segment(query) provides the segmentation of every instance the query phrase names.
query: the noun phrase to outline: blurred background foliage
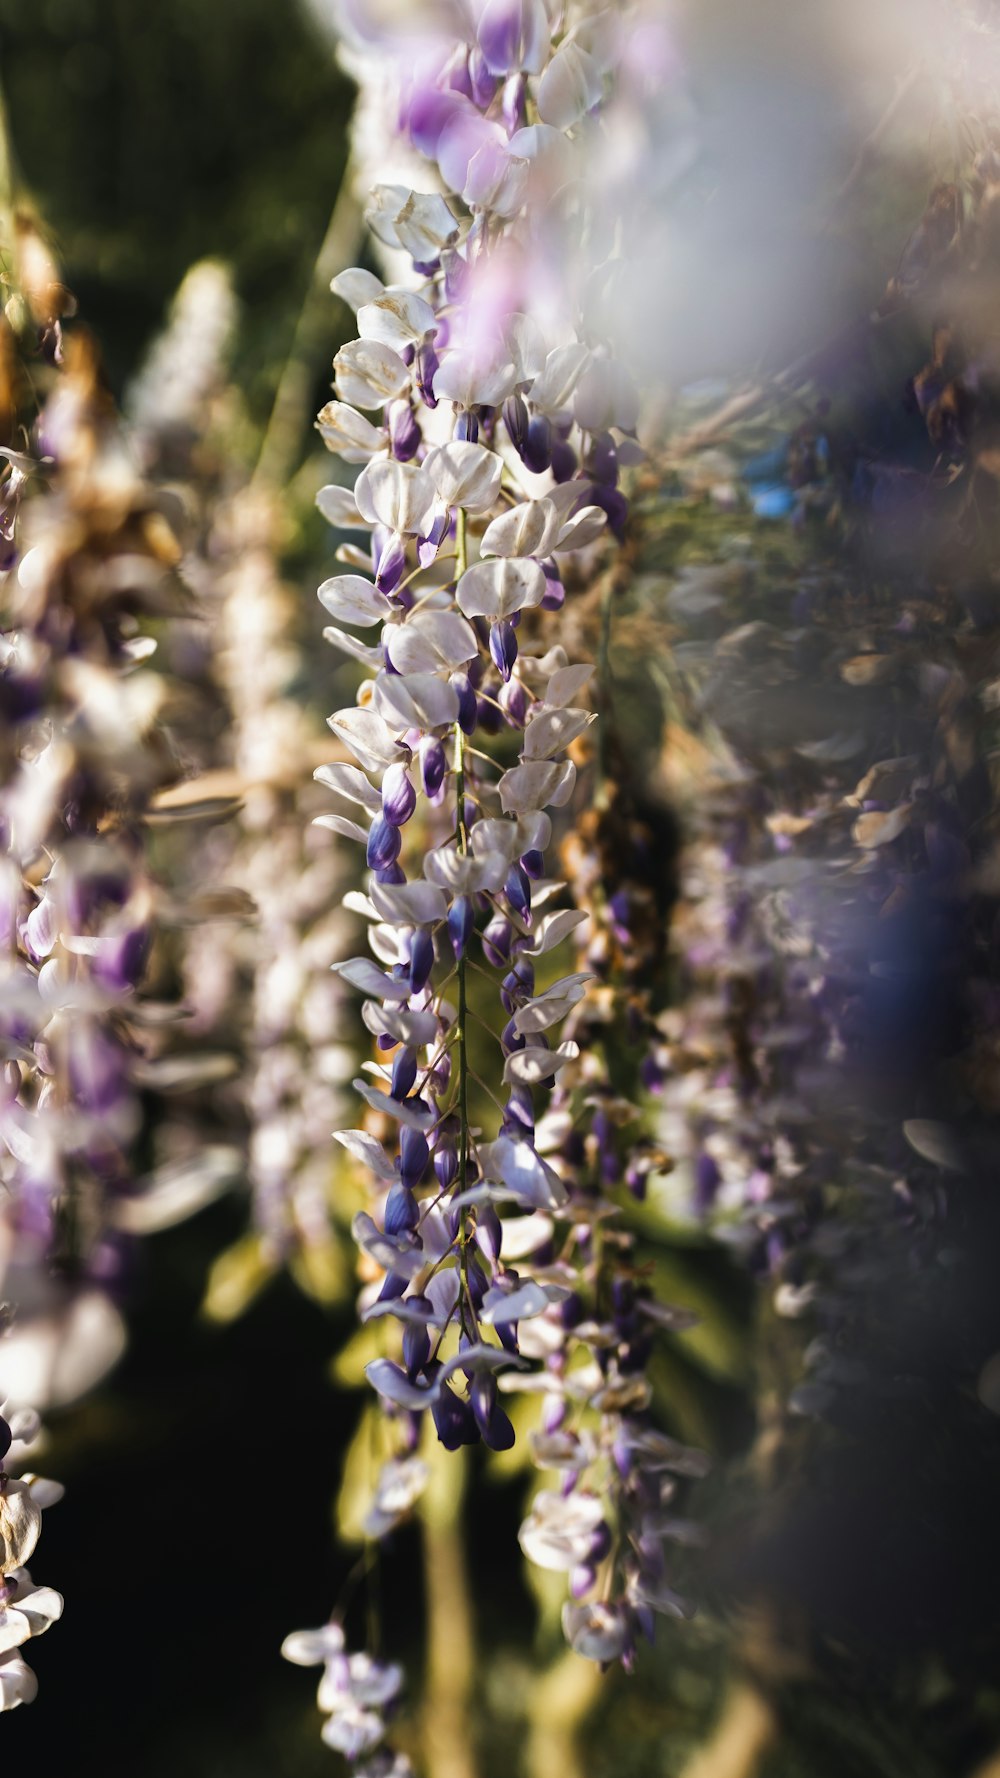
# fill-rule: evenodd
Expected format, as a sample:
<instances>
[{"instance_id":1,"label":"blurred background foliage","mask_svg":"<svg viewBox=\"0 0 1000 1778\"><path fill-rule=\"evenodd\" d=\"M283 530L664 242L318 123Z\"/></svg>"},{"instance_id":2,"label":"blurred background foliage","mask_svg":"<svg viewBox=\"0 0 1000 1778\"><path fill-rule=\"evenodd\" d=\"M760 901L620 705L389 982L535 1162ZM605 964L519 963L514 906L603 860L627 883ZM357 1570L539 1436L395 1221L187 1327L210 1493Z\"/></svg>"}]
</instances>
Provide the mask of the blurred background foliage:
<instances>
[{"instance_id":1,"label":"blurred background foliage","mask_svg":"<svg viewBox=\"0 0 1000 1778\"><path fill-rule=\"evenodd\" d=\"M143 1246L129 1306L131 1346L116 1374L81 1406L53 1419L47 1468L67 1483L68 1502L47 1520L41 1576L66 1592L66 1621L36 1652L42 1697L3 1723L4 1758L43 1777L311 1778L332 1768L302 1674L277 1658L286 1631L320 1619L350 1571L356 1552L336 1546L331 1510L360 1411L350 1360L330 1366L354 1327L351 1303L320 1307L278 1276L232 1324L212 1325L199 1313L212 1260L244 1234L247 1210L238 1196ZM636 1215L665 1297L700 1311L698 1328L665 1341L654 1369L658 1408L672 1430L711 1449L719 1464L702 1497L717 1528L712 1555L688 1558L687 1589L704 1604L693 1625L669 1626L633 1681L612 1675L599 1693L557 1661L541 1707L532 1688L559 1641L513 1558L523 1483L510 1464L473 1477L484 1511L471 1519L472 1606L483 1649L473 1686L482 1778L514 1770L574 1778L559 1721L580 1722L593 1703L582 1770L592 1778L736 1778L756 1748L763 1778L937 1778L969 1767L1000 1730L1000 1679L987 1638L973 1719L959 1707L927 1639L907 1645L907 1601L920 1596L921 1546L943 1547L927 1512L961 1511L948 1487L902 1513L912 1472L896 1453L880 1474L877 1512L860 1497L844 1511L858 1471L813 1452L816 1512L791 1535L779 1501L761 1528L762 1481L751 1459L763 1362L780 1379L788 1330L758 1324L750 1284L723 1250L647 1211ZM241 309L232 373L245 405L232 447L250 468L308 295L345 164L351 88L309 16L288 0L35 0L0 0L0 70L21 182L45 223L121 397L188 266L207 255L229 263ZM783 1609L795 1615L809 1576L821 1578L820 1622L842 1580L847 1632L788 1675L780 1724L754 1691L731 1684L732 1650L767 1648L770 1629L734 1603L774 1571L773 1545L781 1547ZM860 303L876 295L921 206L927 167L908 164L882 179L858 214L848 256ZM674 489L663 551L670 562L711 557L737 534L761 543L763 573L795 571L771 532L720 514L697 490ZM399 1534L378 1589L386 1644L421 1672L422 1561L416 1527ZM311 484L292 509L285 558L309 628L330 536L311 516ZM310 339L301 433L305 442L346 317L330 299L321 340ZM695 31L710 93L715 55L722 85L744 38L718 29L706 9ZM623 647L615 668L638 731L654 689L647 660ZM880 364L870 412L898 415L892 358ZM334 704L330 669L319 658L313 690L320 718ZM868 1584L875 1626L863 1661L848 1654L865 1621ZM914 1580L902 1603L883 1596L906 1570ZM757 445L781 435L765 415ZM856 1531L849 1577L836 1573ZM879 1567L903 1519L893 1559Z\"/></svg>"}]
</instances>

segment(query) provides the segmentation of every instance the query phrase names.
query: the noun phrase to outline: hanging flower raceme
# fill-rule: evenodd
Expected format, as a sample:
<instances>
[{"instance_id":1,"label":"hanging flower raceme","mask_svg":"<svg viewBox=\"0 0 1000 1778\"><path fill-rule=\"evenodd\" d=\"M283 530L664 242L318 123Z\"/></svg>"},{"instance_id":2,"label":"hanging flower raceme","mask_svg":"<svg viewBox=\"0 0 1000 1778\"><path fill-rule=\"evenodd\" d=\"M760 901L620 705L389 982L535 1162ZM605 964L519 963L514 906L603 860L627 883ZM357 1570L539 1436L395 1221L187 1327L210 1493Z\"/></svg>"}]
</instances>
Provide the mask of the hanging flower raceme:
<instances>
[{"instance_id":1,"label":"hanging flower raceme","mask_svg":"<svg viewBox=\"0 0 1000 1778\"><path fill-rule=\"evenodd\" d=\"M62 1615L63 1599L55 1590L34 1583L26 1565L32 1556L41 1531L43 1510L62 1498L62 1486L23 1470L23 1461L39 1432L38 1416L29 1410L14 1408L4 1401L0 1415L0 1712L34 1700L38 1684L21 1651L29 1640L44 1633ZM12 1475L10 1470L21 1470L20 1476Z\"/></svg>"},{"instance_id":2,"label":"hanging flower raceme","mask_svg":"<svg viewBox=\"0 0 1000 1778\"><path fill-rule=\"evenodd\" d=\"M41 410L25 418L31 449L7 453L0 502L6 508L8 545L0 588L0 906L4 939L0 965L0 1037L4 1049L0 1118L0 1160L12 1270L39 1268L48 1279L52 1257L71 1258L76 1297L45 1287L68 1315L83 1286L98 1288L123 1271L131 1235L197 1208L214 1157L199 1157L196 1167L136 1176L141 1091L177 1089L215 1077L220 1059L164 1054L172 1022L170 1010L144 1001L141 990L164 901L149 868L145 836L159 790L178 774L162 724L171 687L149 664L157 643L141 627L176 615L184 600L175 574L179 551L161 501L137 469L128 439L103 384L95 349L86 335L75 331L61 345ZM91 1366L73 1361L70 1394L82 1392L120 1353L124 1334L117 1312L104 1297L103 1335Z\"/></svg>"},{"instance_id":3,"label":"hanging flower raceme","mask_svg":"<svg viewBox=\"0 0 1000 1778\"><path fill-rule=\"evenodd\" d=\"M365 1278L362 1319L397 1324L396 1354L371 1361L366 1373L398 1435L369 1522L380 1530L399 1522L422 1482L414 1452L427 1417L443 1445L509 1448L516 1436L502 1399L507 1388L541 1388L547 1401L538 1464L567 1470L565 1488L537 1498L522 1538L528 1556L571 1577L567 1632L575 1647L601 1661L630 1660L637 1634L652 1634L652 1612L679 1608L663 1574L670 1472L695 1473L700 1459L656 1439L643 1372L656 1315L596 1232L615 1211L578 1165L567 1132L589 1111L579 1043L558 1030L585 1002L587 970L550 975L560 948L586 918L545 863L555 823L575 794L575 752L594 719L585 701L593 667L573 662L548 628L608 534L621 534L628 506L617 485L620 467L635 459L636 391L599 332L581 319L583 290L560 274L555 193L585 183L591 111L612 93L621 37L581 9L559 27L551 10L539 4L474 8L468 38L430 39L401 81L401 126L412 146L433 160L447 194L377 184L367 220L401 272L392 285L359 268L341 273L333 288L357 313L358 336L336 354L334 394L317 421L326 446L357 470L354 486L323 488L317 502L331 525L360 537L337 552L345 569L320 587L329 642L368 671L354 704L329 719L349 758L316 773L342 804L321 823L363 849L369 887L344 903L368 922L371 953L337 965L341 979L359 992L376 1053L354 1085L366 1109L359 1126L336 1136L370 1180L371 1204L353 1222ZM472 1020L492 1032L491 1079L472 1073ZM566 1429L572 1402L588 1422L580 1437ZM612 249L594 239L590 252L603 264ZM491 1129L472 1122L489 1100Z\"/></svg>"}]
</instances>

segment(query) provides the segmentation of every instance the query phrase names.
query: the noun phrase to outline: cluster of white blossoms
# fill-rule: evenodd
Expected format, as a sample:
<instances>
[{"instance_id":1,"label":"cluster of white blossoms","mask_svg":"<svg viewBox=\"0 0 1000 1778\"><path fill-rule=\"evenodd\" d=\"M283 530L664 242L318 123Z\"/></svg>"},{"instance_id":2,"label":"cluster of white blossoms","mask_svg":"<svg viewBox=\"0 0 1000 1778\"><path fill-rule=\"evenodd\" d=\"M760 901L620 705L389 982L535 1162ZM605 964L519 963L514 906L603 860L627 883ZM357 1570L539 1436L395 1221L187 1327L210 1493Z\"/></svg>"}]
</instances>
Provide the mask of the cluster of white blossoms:
<instances>
[{"instance_id":1,"label":"cluster of white blossoms","mask_svg":"<svg viewBox=\"0 0 1000 1778\"><path fill-rule=\"evenodd\" d=\"M317 1694L318 1707L327 1717L322 1733L324 1742L354 1765L355 1778L412 1778L412 1767L406 1756L389 1751L382 1745L387 1729L386 1717L397 1702L404 1678L400 1667L376 1661L366 1653L346 1653L343 1632L335 1621L316 1629L291 1633L282 1644L283 1657L298 1665L324 1667Z\"/></svg>"},{"instance_id":2,"label":"cluster of white blossoms","mask_svg":"<svg viewBox=\"0 0 1000 1778\"><path fill-rule=\"evenodd\" d=\"M44 1632L63 1615L63 1597L51 1588L35 1584L26 1566L36 1547L41 1530L43 1509L62 1498L62 1485L24 1471L19 1478L6 1473L9 1462L19 1467L28 1447L39 1437L38 1416L30 1410L15 1409L7 1402L0 1404L0 1712L34 1700L38 1683L22 1652L26 1643Z\"/></svg>"},{"instance_id":3,"label":"cluster of white blossoms","mask_svg":"<svg viewBox=\"0 0 1000 1778\"><path fill-rule=\"evenodd\" d=\"M409 268L391 285L359 266L338 274L332 288L356 313L358 334L334 358L334 396L317 419L326 446L356 471L354 484L323 487L317 504L334 529L360 538L338 548L342 571L319 587L331 645L367 670L354 703L329 719L347 757L315 773L341 802L320 824L364 849L369 884L344 902L368 923L370 953L335 966L357 992L376 1053L354 1085L365 1108L360 1124L335 1135L369 1180L371 1205L353 1220L365 1279L361 1318L397 1326L396 1356L373 1359L366 1373L397 1433L368 1522L378 1536L404 1517L427 1477L416 1451L427 1412L442 1444L509 1448L516 1435L500 1395L520 1387L543 1395L543 1423L532 1451L541 1469L562 1471L560 1490L538 1495L521 1536L526 1555L570 1579L564 1624L572 1646L599 1662L632 1661L637 1634L652 1635L652 1613L683 1609L664 1576L663 1540L688 1533L664 1512L675 1474L701 1473L701 1458L664 1439L644 1418L651 1394L642 1372L656 1308L628 1278L627 1237L600 1238L613 1207L576 1163L574 1144L588 1112L586 1059L569 1031L585 1006L587 972L558 973L559 947L588 920L546 864L555 823L577 794L577 759L594 717L585 700L593 665L571 661L559 640L562 606L602 562L608 533L622 537L628 509L619 473L640 459L637 392L599 318L625 268L615 231L587 208L587 177L615 109L628 108L642 11L495 1L412 16L387 32L366 7L351 6L349 23L365 47L356 68L396 80L401 134L428 161L426 190L377 183L366 216L379 247ZM595 1430L569 1431L572 1409L590 1416Z\"/></svg>"}]
</instances>

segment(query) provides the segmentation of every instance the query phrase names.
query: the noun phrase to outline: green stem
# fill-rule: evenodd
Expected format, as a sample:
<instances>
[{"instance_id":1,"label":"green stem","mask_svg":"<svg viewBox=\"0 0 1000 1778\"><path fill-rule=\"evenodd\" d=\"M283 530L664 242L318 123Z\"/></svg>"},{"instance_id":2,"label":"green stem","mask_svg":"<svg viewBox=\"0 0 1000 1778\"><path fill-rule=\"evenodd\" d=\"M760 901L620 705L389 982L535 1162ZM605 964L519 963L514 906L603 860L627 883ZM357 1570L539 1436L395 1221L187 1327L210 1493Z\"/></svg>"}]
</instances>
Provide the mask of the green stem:
<instances>
[{"instance_id":1,"label":"green stem","mask_svg":"<svg viewBox=\"0 0 1000 1778\"><path fill-rule=\"evenodd\" d=\"M597 661L597 715L595 751L595 808L606 808L608 801L607 775L608 765L608 747L607 742L612 700L611 679L611 643L613 584L609 576L603 592L601 608L601 622Z\"/></svg>"},{"instance_id":2,"label":"green stem","mask_svg":"<svg viewBox=\"0 0 1000 1778\"><path fill-rule=\"evenodd\" d=\"M459 1075L458 1088L458 1110L460 1123L458 1189L460 1194L467 1190L469 1145L467 1031L468 1019L466 958L463 951L457 962L458 994L457 1042ZM465 738L460 723L455 724L455 767L456 811L455 839L458 850L463 856L467 850L467 836L465 823ZM467 564L466 513L460 508L457 515L456 538L456 581L465 573ZM464 1233L461 1248L461 1265L463 1281L467 1281L468 1239Z\"/></svg>"}]
</instances>

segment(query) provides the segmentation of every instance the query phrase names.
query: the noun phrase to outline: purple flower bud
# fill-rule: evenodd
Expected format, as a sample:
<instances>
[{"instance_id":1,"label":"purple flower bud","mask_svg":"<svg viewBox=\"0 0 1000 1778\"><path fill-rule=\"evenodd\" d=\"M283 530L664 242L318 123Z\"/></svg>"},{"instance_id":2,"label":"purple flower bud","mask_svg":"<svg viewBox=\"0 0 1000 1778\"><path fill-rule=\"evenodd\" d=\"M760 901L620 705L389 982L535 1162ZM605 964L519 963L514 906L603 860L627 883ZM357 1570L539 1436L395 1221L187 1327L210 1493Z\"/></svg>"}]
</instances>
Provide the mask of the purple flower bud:
<instances>
[{"instance_id":1,"label":"purple flower bud","mask_svg":"<svg viewBox=\"0 0 1000 1778\"><path fill-rule=\"evenodd\" d=\"M504 884L504 893L513 910L519 914L526 925L531 926L531 886L529 876L521 863L515 862L510 866Z\"/></svg>"},{"instance_id":2,"label":"purple flower bud","mask_svg":"<svg viewBox=\"0 0 1000 1778\"><path fill-rule=\"evenodd\" d=\"M542 1416L542 1430L547 1433L552 1433L561 1429L569 1416L568 1404L562 1395L550 1392L546 1394L543 1401Z\"/></svg>"},{"instance_id":3,"label":"purple flower bud","mask_svg":"<svg viewBox=\"0 0 1000 1778\"><path fill-rule=\"evenodd\" d=\"M477 443L479 439L479 421L477 415L470 410L462 410L457 417L454 430L454 438L458 441Z\"/></svg>"},{"instance_id":4,"label":"purple flower bud","mask_svg":"<svg viewBox=\"0 0 1000 1778\"><path fill-rule=\"evenodd\" d=\"M419 756L421 779L425 793L431 798L435 797L440 790L447 772L447 761L444 748L440 740L431 736L424 736L420 741Z\"/></svg>"},{"instance_id":5,"label":"purple flower bud","mask_svg":"<svg viewBox=\"0 0 1000 1778\"><path fill-rule=\"evenodd\" d=\"M486 59L481 51L474 49L470 54L468 63L472 100L479 110L486 111L495 97L499 86L499 80L495 74L490 72Z\"/></svg>"},{"instance_id":6,"label":"purple flower bud","mask_svg":"<svg viewBox=\"0 0 1000 1778\"><path fill-rule=\"evenodd\" d=\"M70 1090L79 1107L98 1116L106 1116L122 1104L129 1095L125 1072L125 1052L121 1046L92 1022L89 1028L81 1026L71 1029L68 1035L68 1070Z\"/></svg>"},{"instance_id":7,"label":"purple flower bud","mask_svg":"<svg viewBox=\"0 0 1000 1778\"><path fill-rule=\"evenodd\" d=\"M610 529L618 542L624 542L629 508L627 498L615 487L609 487L603 484L593 484L590 490L590 502L600 507L606 512Z\"/></svg>"},{"instance_id":8,"label":"purple flower bud","mask_svg":"<svg viewBox=\"0 0 1000 1778\"><path fill-rule=\"evenodd\" d=\"M695 1171L694 1203L698 1214L706 1215L714 1203L721 1180L721 1174L713 1156L703 1149L698 1155Z\"/></svg>"},{"instance_id":9,"label":"purple flower bud","mask_svg":"<svg viewBox=\"0 0 1000 1778\"><path fill-rule=\"evenodd\" d=\"M483 931L482 938L483 951L490 964L499 968L504 966L509 960L513 933L509 920L497 913L489 922Z\"/></svg>"},{"instance_id":10,"label":"purple flower bud","mask_svg":"<svg viewBox=\"0 0 1000 1778\"><path fill-rule=\"evenodd\" d=\"M373 821L369 832L366 851L366 861L369 868L380 871L395 863L401 848L401 838L398 828L383 817L377 817Z\"/></svg>"},{"instance_id":11,"label":"purple flower bud","mask_svg":"<svg viewBox=\"0 0 1000 1778\"><path fill-rule=\"evenodd\" d=\"M390 1093L393 1098L403 1100L408 1096L415 1082L417 1073L417 1060L416 1053L413 1049L405 1048L400 1050L394 1061L391 1078Z\"/></svg>"},{"instance_id":12,"label":"purple flower bud","mask_svg":"<svg viewBox=\"0 0 1000 1778\"><path fill-rule=\"evenodd\" d=\"M435 1146L433 1158L433 1169L438 1182L442 1190L448 1190L458 1173L458 1154L453 1132L449 1129L447 1134L439 1138Z\"/></svg>"},{"instance_id":13,"label":"purple flower bud","mask_svg":"<svg viewBox=\"0 0 1000 1778\"><path fill-rule=\"evenodd\" d=\"M603 1560L610 1551L612 1544L612 1536L609 1526L602 1520L592 1535L588 1552L588 1558L591 1563L595 1564Z\"/></svg>"},{"instance_id":14,"label":"purple flower bud","mask_svg":"<svg viewBox=\"0 0 1000 1778\"><path fill-rule=\"evenodd\" d=\"M114 992L121 992L137 986L142 976L152 936L149 926L138 926L105 944L93 957L92 972L95 981Z\"/></svg>"},{"instance_id":15,"label":"purple flower bud","mask_svg":"<svg viewBox=\"0 0 1000 1778\"><path fill-rule=\"evenodd\" d=\"M422 1181L432 1151L427 1148L427 1138L421 1129L411 1129L408 1124L403 1124L399 1134L399 1175L407 1188L412 1189Z\"/></svg>"},{"instance_id":16,"label":"purple flower bud","mask_svg":"<svg viewBox=\"0 0 1000 1778\"><path fill-rule=\"evenodd\" d=\"M384 774L382 784L382 816L392 827L401 827L411 818L416 805L416 792L404 766L398 762L388 766Z\"/></svg>"},{"instance_id":17,"label":"purple flower bud","mask_svg":"<svg viewBox=\"0 0 1000 1778\"><path fill-rule=\"evenodd\" d=\"M392 1185L387 1196L384 1214L384 1228L387 1235L395 1236L414 1229L418 1225L420 1216L419 1207L411 1190L404 1183L400 1182Z\"/></svg>"},{"instance_id":18,"label":"purple flower bud","mask_svg":"<svg viewBox=\"0 0 1000 1778\"><path fill-rule=\"evenodd\" d=\"M501 115L506 129L511 135L525 123L525 105L526 83L522 74L512 74L504 84L501 105Z\"/></svg>"},{"instance_id":19,"label":"purple flower bud","mask_svg":"<svg viewBox=\"0 0 1000 1778\"><path fill-rule=\"evenodd\" d=\"M568 482L572 479L578 469L578 461L575 451L566 441L555 439L551 449L551 469L555 481L560 484Z\"/></svg>"},{"instance_id":20,"label":"purple flower bud","mask_svg":"<svg viewBox=\"0 0 1000 1778\"><path fill-rule=\"evenodd\" d=\"M491 626L489 634L489 646L491 656L504 682L509 681L517 658L518 648L514 627L507 621L501 620Z\"/></svg>"},{"instance_id":21,"label":"purple flower bud","mask_svg":"<svg viewBox=\"0 0 1000 1778\"><path fill-rule=\"evenodd\" d=\"M474 734L477 723L477 699L467 673L455 673L450 676L450 682L456 690L459 702L458 715L459 726L466 735Z\"/></svg>"},{"instance_id":22,"label":"purple flower bud","mask_svg":"<svg viewBox=\"0 0 1000 1778\"><path fill-rule=\"evenodd\" d=\"M372 562L376 583L380 591L390 593L398 584L406 569L406 552L405 541L399 533L389 531L384 527L376 525L372 537Z\"/></svg>"},{"instance_id":23,"label":"purple flower bud","mask_svg":"<svg viewBox=\"0 0 1000 1778\"><path fill-rule=\"evenodd\" d=\"M417 347L414 360L415 377L421 398L426 406L432 410L437 407L437 399L433 391L433 379L439 367L439 359L433 345L429 341L425 341Z\"/></svg>"},{"instance_id":24,"label":"purple flower bud","mask_svg":"<svg viewBox=\"0 0 1000 1778\"><path fill-rule=\"evenodd\" d=\"M452 904L448 913L447 922L450 940L457 961L461 959L474 929L474 907L468 896L458 896Z\"/></svg>"},{"instance_id":25,"label":"purple flower bud","mask_svg":"<svg viewBox=\"0 0 1000 1778\"><path fill-rule=\"evenodd\" d=\"M534 1133L534 1113L531 1089L523 1085L515 1085L511 1089L503 1115L502 1126L502 1133L519 1139L526 1136L530 1139Z\"/></svg>"},{"instance_id":26,"label":"purple flower bud","mask_svg":"<svg viewBox=\"0 0 1000 1778\"><path fill-rule=\"evenodd\" d=\"M412 460L420 445L422 437L419 426L408 401L403 398L390 403L387 412L389 441L392 454L398 461L405 462Z\"/></svg>"},{"instance_id":27,"label":"purple flower bud","mask_svg":"<svg viewBox=\"0 0 1000 1778\"><path fill-rule=\"evenodd\" d=\"M527 468L534 473L541 473L550 467L552 439L552 429L549 421L544 415L535 415L530 419L523 447L519 453Z\"/></svg>"},{"instance_id":28,"label":"purple flower bud","mask_svg":"<svg viewBox=\"0 0 1000 1778\"><path fill-rule=\"evenodd\" d=\"M500 1040L505 1056L526 1048L526 1040L517 1030L512 1018L503 1029Z\"/></svg>"},{"instance_id":29,"label":"purple flower bud","mask_svg":"<svg viewBox=\"0 0 1000 1778\"><path fill-rule=\"evenodd\" d=\"M470 1387L470 1400L475 1419L485 1443L493 1450L510 1449L514 1442L514 1432L510 1421L498 1403L496 1377L491 1373L478 1373L473 1377Z\"/></svg>"},{"instance_id":30,"label":"purple flower bud","mask_svg":"<svg viewBox=\"0 0 1000 1778\"><path fill-rule=\"evenodd\" d=\"M509 972L504 977L500 985L500 999L505 1011L510 1015L523 1003L524 996L520 989L520 984L515 972Z\"/></svg>"},{"instance_id":31,"label":"purple flower bud","mask_svg":"<svg viewBox=\"0 0 1000 1778\"><path fill-rule=\"evenodd\" d=\"M502 416L507 432L516 451L523 457L530 419L528 409L523 398L518 392L505 399L502 408Z\"/></svg>"},{"instance_id":32,"label":"purple flower bud","mask_svg":"<svg viewBox=\"0 0 1000 1778\"><path fill-rule=\"evenodd\" d=\"M456 1395L447 1383L439 1395L432 1404L431 1411L438 1438L446 1450L456 1450L461 1446L479 1443L479 1433L471 1406Z\"/></svg>"},{"instance_id":33,"label":"purple flower bud","mask_svg":"<svg viewBox=\"0 0 1000 1778\"><path fill-rule=\"evenodd\" d=\"M517 678L512 678L501 687L498 694L498 700L510 726L522 730L526 722L529 704L528 695L522 682Z\"/></svg>"},{"instance_id":34,"label":"purple flower bud","mask_svg":"<svg viewBox=\"0 0 1000 1778\"><path fill-rule=\"evenodd\" d=\"M516 978L524 995L529 998L535 994L535 971L533 962L529 957L519 956L513 965L512 972Z\"/></svg>"},{"instance_id":35,"label":"purple flower bud","mask_svg":"<svg viewBox=\"0 0 1000 1778\"><path fill-rule=\"evenodd\" d=\"M547 559L541 563L546 581L546 590L541 601L541 609L549 611L561 609L565 601L565 590L560 577L559 571L554 561Z\"/></svg>"},{"instance_id":36,"label":"purple flower bud","mask_svg":"<svg viewBox=\"0 0 1000 1778\"><path fill-rule=\"evenodd\" d=\"M590 1592L595 1585L597 1577L595 1568L588 1564L579 1564L570 1571L569 1580L569 1589L571 1597L577 1601Z\"/></svg>"},{"instance_id":37,"label":"purple flower bud","mask_svg":"<svg viewBox=\"0 0 1000 1778\"><path fill-rule=\"evenodd\" d=\"M625 1184L631 1195L639 1202L643 1202L647 1196L648 1176L649 1168L631 1162L627 1167L625 1173Z\"/></svg>"},{"instance_id":38,"label":"purple flower bud","mask_svg":"<svg viewBox=\"0 0 1000 1778\"><path fill-rule=\"evenodd\" d=\"M641 1062L639 1072L641 1081L646 1090L653 1093L660 1092L665 1082L666 1076L663 1069L654 1055L649 1054Z\"/></svg>"},{"instance_id":39,"label":"purple flower bud","mask_svg":"<svg viewBox=\"0 0 1000 1778\"><path fill-rule=\"evenodd\" d=\"M425 926L415 929L411 943L409 972L411 989L415 993L420 992L425 986L431 974L434 962L434 947L430 932Z\"/></svg>"},{"instance_id":40,"label":"purple flower bud","mask_svg":"<svg viewBox=\"0 0 1000 1778\"><path fill-rule=\"evenodd\" d=\"M588 462L588 471L596 480L610 487L616 486L618 477L618 455L612 436L603 432L594 439Z\"/></svg>"},{"instance_id":41,"label":"purple flower bud","mask_svg":"<svg viewBox=\"0 0 1000 1778\"><path fill-rule=\"evenodd\" d=\"M404 1365L412 1379L423 1369L430 1356L431 1344L427 1328L419 1323L407 1322L404 1327L402 1344Z\"/></svg>"},{"instance_id":42,"label":"purple flower bud","mask_svg":"<svg viewBox=\"0 0 1000 1778\"><path fill-rule=\"evenodd\" d=\"M390 886L399 886L407 881L404 869L397 863L393 863L385 868L374 873L375 879L378 883Z\"/></svg>"}]
</instances>

